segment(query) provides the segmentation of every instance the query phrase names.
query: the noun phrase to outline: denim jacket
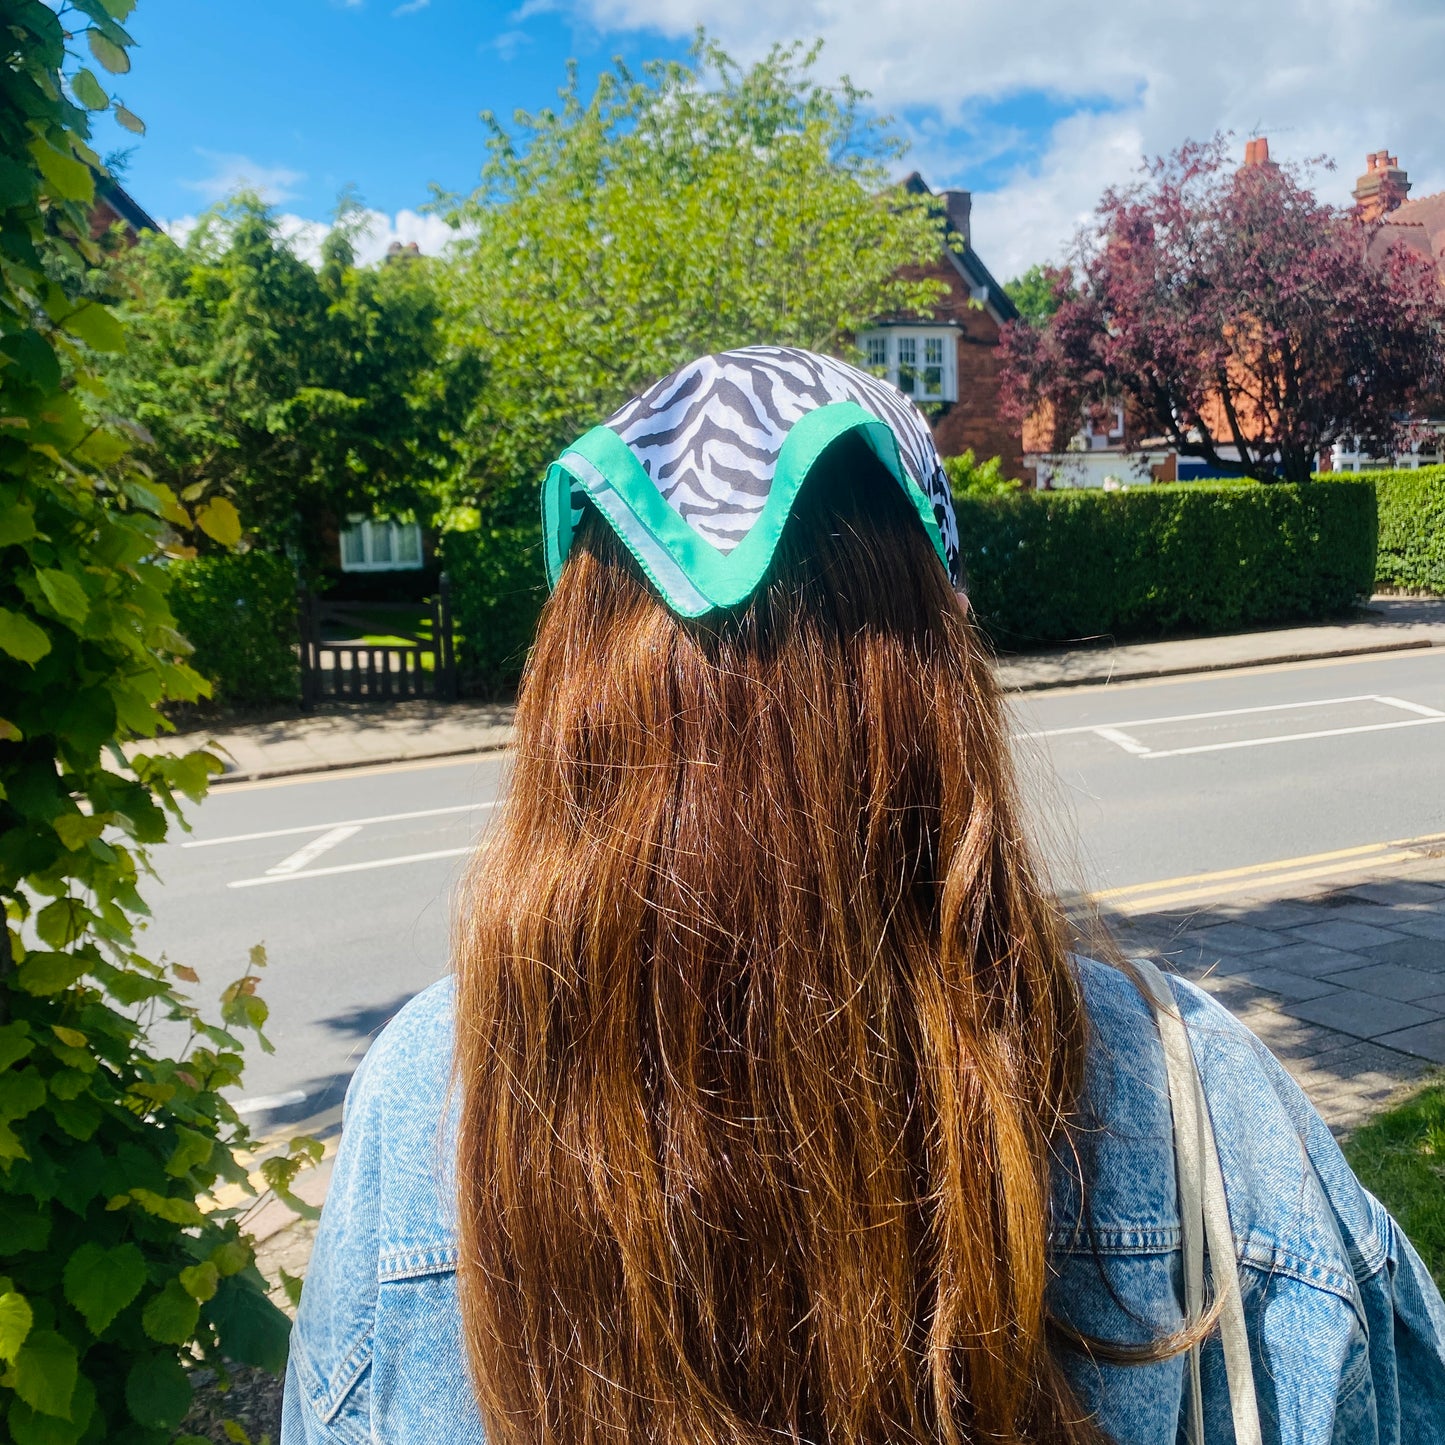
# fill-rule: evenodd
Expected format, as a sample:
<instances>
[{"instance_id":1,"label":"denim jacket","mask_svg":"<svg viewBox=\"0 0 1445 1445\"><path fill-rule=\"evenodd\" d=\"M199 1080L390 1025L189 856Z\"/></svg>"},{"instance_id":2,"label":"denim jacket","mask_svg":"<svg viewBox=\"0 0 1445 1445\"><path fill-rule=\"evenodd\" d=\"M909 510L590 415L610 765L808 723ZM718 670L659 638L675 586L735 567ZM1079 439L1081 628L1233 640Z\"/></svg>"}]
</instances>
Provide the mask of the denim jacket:
<instances>
[{"instance_id":1,"label":"denim jacket","mask_svg":"<svg viewBox=\"0 0 1445 1445\"><path fill-rule=\"evenodd\" d=\"M1445 1304L1420 1259L1382 1206L1357 1183L1323 1121L1265 1047L1213 1000L1184 980L1172 979L1202 1076L1221 1155L1265 1439L1283 1445L1445 1445ZM458 1302L452 1173L457 1108L450 1090L453 986L444 980L408 1003L373 1045L349 1089L343 1136L294 1332L285 1392L281 1445L375 1442L399 1445L471 1445L485 1437L469 1383ZM1053 1166L1050 1305L1057 1317L1087 1338L1140 1344L1182 1324L1181 1259L1172 1130L1162 1051L1149 1007L1122 972L1085 959L1078 966L1091 1025L1083 1124ZM1172 1445L1184 1436L1185 1359L1126 1365L1098 1361L1084 1349L1060 1345L1060 1357L1081 1400L1113 1439L1133 1445ZM1204 1346L1202 1372L1207 1441L1233 1439L1222 1351L1216 1337Z\"/></svg>"}]
</instances>

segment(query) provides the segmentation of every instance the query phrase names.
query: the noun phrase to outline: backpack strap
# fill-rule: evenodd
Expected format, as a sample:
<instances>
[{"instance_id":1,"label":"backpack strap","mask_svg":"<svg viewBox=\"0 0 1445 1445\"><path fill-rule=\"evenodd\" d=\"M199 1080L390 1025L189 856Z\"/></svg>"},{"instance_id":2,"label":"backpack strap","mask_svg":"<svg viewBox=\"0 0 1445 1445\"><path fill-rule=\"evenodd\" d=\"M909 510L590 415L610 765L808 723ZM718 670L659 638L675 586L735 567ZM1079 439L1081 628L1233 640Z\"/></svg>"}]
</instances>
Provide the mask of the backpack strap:
<instances>
[{"instance_id":1,"label":"backpack strap","mask_svg":"<svg viewBox=\"0 0 1445 1445\"><path fill-rule=\"evenodd\" d=\"M1213 1265L1214 1287L1221 1306L1219 1323L1226 1368L1236 1445L1263 1445L1248 1338L1221 1164L1202 1082L1178 1003L1165 977L1150 960L1140 957L1129 961L1154 1011L1164 1052L1174 1130L1179 1197L1187 1323L1194 1324L1203 1313L1203 1268L1205 1245ZM1190 1445L1205 1445L1198 1343L1189 1352L1191 1409L1187 1432Z\"/></svg>"}]
</instances>

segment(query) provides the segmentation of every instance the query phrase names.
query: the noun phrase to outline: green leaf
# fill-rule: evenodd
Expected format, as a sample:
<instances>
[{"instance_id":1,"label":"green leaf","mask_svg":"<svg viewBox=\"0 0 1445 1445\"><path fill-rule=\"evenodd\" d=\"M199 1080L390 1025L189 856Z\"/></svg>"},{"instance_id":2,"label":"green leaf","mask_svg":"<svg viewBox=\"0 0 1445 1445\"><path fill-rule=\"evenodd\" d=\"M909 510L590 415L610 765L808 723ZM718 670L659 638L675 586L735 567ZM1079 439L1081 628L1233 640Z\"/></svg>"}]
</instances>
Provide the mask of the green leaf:
<instances>
[{"instance_id":1,"label":"green leaf","mask_svg":"<svg viewBox=\"0 0 1445 1445\"><path fill-rule=\"evenodd\" d=\"M233 1360L275 1372L285 1369L290 1333L290 1320L265 1294L250 1272L224 1280L215 1298L206 1308L206 1318L215 1327L222 1352Z\"/></svg>"},{"instance_id":2,"label":"green leaf","mask_svg":"<svg viewBox=\"0 0 1445 1445\"><path fill-rule=\"evenodd\" d=\"M167 1281L163 1289L146 1304L142 1313L142 1326L148 1337L163 1343L179 1345L189 1342L195 1334L199 1315L199 1304L177 1279Z\"/></svg>"},{"instance_id":3,"label":"green leaf","mask_svg":"<svg viewBox=\"0 0 1445 1445\"><path fill-rule=\"evenodd\" d=\"M46 996L61 992L76 982L87 970L87 960L72 953L31 953L22 964L16 977L22 989L35 996Z\"/></svg>"},{"instance_id":4,"label":"green leaf","mask_svg":"<svg viewBox=\"0 0 1445 1445\"><path fill-rule=\"evenodd\" d=\"M0 510L0 546L29 541L36 535L33 506L28 503L17 503Z\"/></svg>"},{"instance_id":5,"label":"green leaf","mask_svg":"<svg viewBox=\"0 0 1445 1445\"><path fill-rule=\"evenodd\" d=\"M135 0L102 0L105 9L112 19L118 22L122 22L127 18L134 8Z\"/></svg>"},{"instance_id":6,"label":"green leaf","mask_svg":"<svg viewBox=\"0 0 1445 1445\"><path fill-rule=\"evenodd\" d=\"M123 105L116 105L114 112L115 121L132 134L143 135L147 132L144 121L127 107Z\"/></svg>"},{"instance_id":7,"label":"green leaf","mask_svg":"<svg viewBox=\"0 0 1445 1445\"><path fill-rule=\"evenodd\" d=\"M73 1346L55 1331L31 1331L16 1355L10 1374L11 1386L22 1401L40 1414L55 1416L67 1420L71 1418L71 1405L78 1373L78 1356Z\"/></svg>"},{"instance_id":8,"label":"green leaf","mask_svg":"<svg viewBox=\"0 0 1445 1445\"><path fill-rule=\"evenodd\" d=\"M0 1239L4 1239L7 1256L13 1256L25 1252L45 1250L49 1240L51 1227L51 1217L48 1211L42 1211L32 1200L11 1198L0 1194Z\"/></svg>"},{"instance_id":9,"label":"green leaf","mask_svg":"<svg viewBox=\"0 0 1445 1445\"><path fill-rule=\"evenodd\" d=\"M88 68L82 68L71 77L70 85L77 101L88 110L99 111L109 108L110 99L93 74Z\"/></svg>"},{"instance_id":10,"label":"green leaf","mask_svg":"<svg viewBox=\"0 0 1445 1445\"><path fill-rule=\"evenodd\" d=\"M35 920L35 929L41 940L53 949L66 949L82 937L92 916L89 909L77 899L67 897L55 900L40 911ZM83 1046L84 1037L80 1035Z\"/></svg>"},{"instance_id":11,"label":"green leaf","mask_svg":"<svg viewBox=\"0 0 1445 1445\"><path fill-rule=\"evenodd\" d=\"M95 1391L89 1380L82 1373L77 1379L71 1403L69 1420L37 1413L22 1401L13 1402L7 1420L15 1445L76 1445L86 1433L95 1409Z\"/></svg>"},{"instance_id":12,"label":"green leaf","mask_svg":"<svg viewBox=\"0 0 1445 1445\"><path fill-rule=\"evenodd\" d=\"M130 60L126 50L95 29L90 29L86 33L91 51L97 61L108 71L113 74L125 74L131 69Z\"/></svg>"},{"instance_id":13,"label":"green leaf","mask_svg":"<svg viewBox=\"0 0 1445 1445\"><path fill-rule=\"evenodd\" d=\"M93 1241L80 1246L70 1257L63 1272L63 1285L66 1298L81 1314L92 1333L99 1336L122 1310L138 1295L147 1280L144 1256L135 1244L124 1243L108 1250Z\"/></svg>"},{"instance_id":14,"label":"green leaf","mask_svg":"<svg viewBox=\"0 0 1445 1445\"><path fill-rule=\"evenodd\" d=\"M51 644L47 634L27 617L4 608L0 608L0 648L11 656L23 662L33 664L50 652Z\"/></svg>"},{"instance_id":15,"label":"green leaf","mask_svg":"<svg viewBox=\"0 0 1445 1445\"><path fill-rule=\"evenodd\" d=\"M53 1097L63 1101L70 1101L76 1099L90 1087L91 1080L89 1075L80 1069L72 1068L62 1068L49 1075L46 1085ZM66 1034L76 1031L66 1030ZM76 1037L85 1037L76 1033Z\"/></svg>"},{"instance_id":16,"label":"green leaf","mask_svg":"<svg viewBox=\"0 0 1445 1445\"><path fill-rule=\"evenodd\" d=\"M241 540L242 532L240 517L233 503L223 497L216 497L196 510L196 522L207 535L222 545L229 547L235 546Z\"/></svg>"},{"instance_id":17,"label":"green leaf","mask_svg":"<svg viewBox=\"0 0 1445 1445\"><path fill-rule=\"evenodd\" d=\"M30 1035L28 1025L22 1022L13 1022L0 1026L0 1072L7 1070L15 1063L29 1055L35 1047L34 1041Z\"/></svg>"},{"instance_id":18,"label":"green leaf","mask_svg":"<svg viewBox=\"0 0 1445 1445\"><path fill-rule=\"evenodd\" d=\"M4 338L0 343L0 349L14 360L16 371L6 371L8 388L10 378L18 372L28 384L50 394L58 390L61 380L60 362L48 339L37 330L29 329Z\"/></svg>"},{"instance_id":19,"label":"green leaf","mask_svg":"<svg viewBox=\"0 0 1445 1445\"><path fill-rule=\"evenodd\" d=\"M65 572L57 569L39 569L35 575L46 600L63 619L77 623L83 623L88 615L90 603L84 588L75 579Z\"/></svg>"},{"instance_id":20,"label":"green leaf","mask_svg":"<svg viewBox=\"0 0 1445 1445\"><path fill-rule=\"evenodd\" d=\"M66 813L52 820L52 827L66 847L72 851L78 850L91 840L100 837L105 827L104 819L77 813Z\"/></svg>"},{"instance_id":21,"label":"green leaf","mask_svg":"<svg viewBox=\"0 0 1445 1445\"><path fill-rule=\"evenodd\" d=\"M52 196L60 200L91 201L94 195L94 181L89 167L71 155L63 154L45 141L37 139L31 143L29 150L46 182Z\"/></svg>"},{"instance_id":22,"label":"green leaf","mask_svg":"<svg viewBox=\"0 0 1445 1445\"><path fill-rule=\"evenodd\" d=\"M31 1329L33 1322L33 1313L27 1300L20 1293L10 1290L0 1295L0 1359L13 1362Z\"/></svg>"},{"instance_id":23,"label":"green leaf","mask_svg":"<svg viewBox=\"0 0 1445 1445\"><path fill-rule=\"evenodd\" d=\"M141 1187L131 1188L128 1194L119 1196L121 1202L132 1201L153 1217L184 1226L199 1226L203 1221L203 1216L193 1200L163 1195L153 1190ZM112 1207L118 1202L113 1200Z\"/></svg>"},{"instance_id":24,"label":"green leaf","mask_svg":"<svg viewBox=\"0 0 1445 1445\"><path fill-rule=\"evenodd\" d=\"M31 201L35 195L36 185L33 170L7 157L0 159L0 207L18 207Z\"/></svg>"},{"instance_id":25,"label":"green leaf","mask_svg":"<svg viewBox=\"0 0 1445 1445\"><path fill-rule=\"evenodd\" d=\"M177 1131L180 1140L165 1165L167 1174L175 1178L181 1178L197 1167L207 1162L213 1152L215 1142L213 1138L194 1130L180 1126Z\"/></svg>"},{"instance_id":26,"label":"green leaf","mask_svg":"<svg viewBox=\"0 0 1445 1445\"><path fill-rule=\"evenodd\" d=\"M201 1304L209 1301L216 1293L220 1276L216 1265L208 1260L183 1270L179 1273L179 1282L189 1295Z\"/></svg>"},{"instance_id":27,"label":"green leaf","mask_svg":"<svg viewBox=\"0 0 1445 1445\"><path fill-rule=\"evenodd\" d=\"M251 1248L241 1239L229 1239L212 1251L210 1259L216 1266L220 1275L226 1277L237 1274L251 1264L253 1256Z\"/></svg>"},{"instance_id":28,"label":"green leaf","mask_svg":"<svg viewBox=\"0 0 1445 1445\"><path fill-rule=\"evenodd\" d=\"M185 1371L173 1354L157 1353L141 1359L132 1367L127 1378L125 1392L126 1403L133 1418L145 1428L173 1431L189 1411L192 1397L192 1389Z\"/></svg>"},{"instance_id":29,"label":"green leaf","mask_svg":"<svg viewBox=\"0 0 1445 1445\"><path fill-rule=\"evenodd\" d=\"M116 352L123 350L125 346L125 331L121 324L103 304L91 302L66 318L64 324L66 330L77 336L97 351Z\"/></svg>"},{"instance_id":30,"label":"green leaf","mask_svg":"<svg viewBox=\"0 0 1445 1445\"><path fill-rule=\"evenodd\" d=\"M45 1080L32 1067L24 1070L8 1070L0 1075L0 1119L8 1122L26 1117L42 1105L46 1096Z\"/></svg>"},{"instance_id":31,"label":"green leaf","mask_svg":"<svg viewBox=\"0 0 1445 1445\"><path fill-rule=\"evenodd\" d=\"M304 1276L291 1275L284 1267L278 1266L278 1277L283 1290L293 1310L299 1309L304 1285Z\"/></svg>"}]
</instances>

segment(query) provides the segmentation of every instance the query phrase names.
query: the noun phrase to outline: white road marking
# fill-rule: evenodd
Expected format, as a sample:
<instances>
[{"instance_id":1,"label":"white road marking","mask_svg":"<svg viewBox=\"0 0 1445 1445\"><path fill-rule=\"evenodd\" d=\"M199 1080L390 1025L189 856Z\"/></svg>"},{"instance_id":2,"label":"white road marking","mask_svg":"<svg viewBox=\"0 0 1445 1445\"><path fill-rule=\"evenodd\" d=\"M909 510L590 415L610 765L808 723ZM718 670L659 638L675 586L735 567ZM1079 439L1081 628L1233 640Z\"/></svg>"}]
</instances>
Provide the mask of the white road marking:
<instances>
[{"instance_id":1,"label":"white road marking","mask_svg":"<svg viewBox=\"0 0 1445 1445\"><path fill-rule=\"evenodd\" d=\"M272 1111L304 1102L308 1096L304 1090L293 1090L272 1095L258 1096L237 1101L233 1106L238 1114L243 1115Z\"/></svg>"},{"instance_id":2,"label":"white road marking","mask_svg":"<svg viewBox=\"0 0 1445 1445\"><path fill-rule=\"evenodd\" d=\"M1410 701L1386 696L1379 696L1375 699L1384 704L1416 713L1426 717L1437 718L1445 718L1445 713Z\"/></svg>"},{"instance_id":3,"label":"white road marking","mask_svg":"<svg viewBox=\"0 0 1445 1445\"><path fill-rule=\"evenodd\" d=\"M478 802L332 822L260 831L211 839L192 840L182 843L181 847L189 849L223 845L324 831L338 827L351 826L360 827L374 824L446 815L495 808L499 800Z\"/></svg>"},{"instance_id":4,"label":"white road marking","mask_svg":"<svg viewBox=\"0 0 1445 1445\"><path fill-rule=\"evenodd\" d=\"M1445 722L1445 715L1431 717L1413 718L1408 720L1267 737L1238 740L1142 753L1141 758L1156 759L1243 748L1262 746L1339 736L1415 727Z\"/></svg>"},{"instance_id":5,"label":"white road marking","mask_svg":"<svg viewBox=\"0 0 1445 1445\"><path fill-rule=\"evenodd\" d=\"M243 888L392 867L401 865L462 856L474 852L476 844L466 846L305 870L282 874L271 873L263 876L229 882L227 886L232 889Z\"/></svg>"},{"instance_id":6,"label":"white road marking","mask_svg":"<svg viewBox=\"0 0 1445 1445\"><path fill-rule=\"evenodd\" d=\"M1114 743L1128 753L1139 756L1150 756L1150 748L1128 734L1115 728L1101 726L1093 730L1100 738Z\"/></svg>"},{"instance_id":7,"label":"white road marking","mask_svg":"<svg viewBox=\"0 0 1445 1445\"><path fill-rule=\"evenodd\" d=\"M267 870L268 875L280 875L298 872L327 851L361 831L361 824L336 826L307 843L277 864Z\"/></svg>"},{"instance_id":8,"label":"white road marking","mask_svg":"<svg viewBox=\"0 0 1445 1445\"><path fill-rule=\"evenodd\" d=\"M1123 729L1129 729L1252 714L1373 701L1394 701L1380 698L1376 695L1355 695L1344 697L1320 699L1295 702L1127 720L1111 725ZM1035 739L1098 732L1100 724L1088 724L1019 734L1020 738Z\"/></svg>"},{"instance_id":9,"label":"white road marking","mask_svg":"<svg viewBox=\"0 0 1445 1445\"><path fill-rule=\"evenodd\" d=\"M1014 735L1016 740L1035 739L1092 734L1141 759L1160 759L1381 731L1445 722L1445 712L1392 696L1368 694L1129 720L1116 725L1086 724ZM1175 748L1153 749L1126 730L1232 717L1352 704L1371 703L1419 714L1407 720L1351 726L1217 742Z\"/></svg>"}]
</instances>

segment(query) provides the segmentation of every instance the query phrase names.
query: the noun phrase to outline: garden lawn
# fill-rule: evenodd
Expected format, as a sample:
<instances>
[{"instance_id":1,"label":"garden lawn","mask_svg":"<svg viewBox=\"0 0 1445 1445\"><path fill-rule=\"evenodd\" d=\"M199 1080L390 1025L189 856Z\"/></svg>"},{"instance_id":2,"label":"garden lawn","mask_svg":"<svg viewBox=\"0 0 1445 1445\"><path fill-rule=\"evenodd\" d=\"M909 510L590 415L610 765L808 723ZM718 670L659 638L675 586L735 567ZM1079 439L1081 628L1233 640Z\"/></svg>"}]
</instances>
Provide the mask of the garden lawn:
<instances>
[{"instance_id":1,"label":"garden lawn","mask_svg":"<svg viewBox=\"0 0 1445 1445\"><path fill-rule=\"evenodd\" d=\"M1356 1131L1344 1146L1345 1155L1363 1185L1379 1198L1398 1221L1439 1284L1445 1289L1445 1083L1434 1083Z\"/></svg>"}]
</instances>

